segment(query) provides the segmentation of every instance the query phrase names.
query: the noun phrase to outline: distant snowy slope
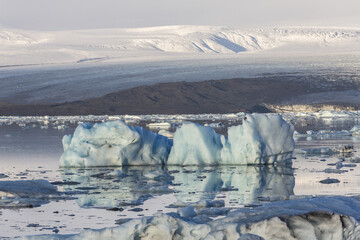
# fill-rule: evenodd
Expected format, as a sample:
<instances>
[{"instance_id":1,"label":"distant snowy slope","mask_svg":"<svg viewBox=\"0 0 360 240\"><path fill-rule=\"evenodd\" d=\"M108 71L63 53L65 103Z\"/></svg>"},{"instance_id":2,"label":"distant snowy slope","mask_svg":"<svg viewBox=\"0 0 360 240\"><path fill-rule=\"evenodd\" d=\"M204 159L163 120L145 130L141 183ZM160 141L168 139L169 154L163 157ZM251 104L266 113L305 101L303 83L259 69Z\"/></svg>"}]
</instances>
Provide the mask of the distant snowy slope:
<instances>
[{"instance_id":1,"label":"distant snowy slope","mask_svg":"<svg viewBox=\"0 0 360 240\"><path fill-rule=\"evenodd\" d=\"M16 44L17 45L21 45L34 44L43 43L47 41L47 40L48 39L38 36L42 34L36 33L31 34L33 35L32 37L25 34L20 31L2 30L0 28L0 44L3 45L12 45Z\"/></svg>"},{"instance_id":2,"label":"distant snowy slope","mask_svg":"<svg viewBox=\"0 0 360 240\"><path fill-rule=\"evenodd\" d=\"M139 55L154 54L162 52L177 53L236 53L248 51L258 51L296 45L300 46L310 44L323 47L355 41L359 44L360 38L360 30L342 29L292 28L282 28L247 30L242 30L224 27L204 26L166 26L162 27L127 29L104 29L50 32L40 32L5 29L0 29L0 65L19 64L45 63L77 62L81 60L97 60L110 57L127 57L129 52Z\"/></svg>"}]
</instances>

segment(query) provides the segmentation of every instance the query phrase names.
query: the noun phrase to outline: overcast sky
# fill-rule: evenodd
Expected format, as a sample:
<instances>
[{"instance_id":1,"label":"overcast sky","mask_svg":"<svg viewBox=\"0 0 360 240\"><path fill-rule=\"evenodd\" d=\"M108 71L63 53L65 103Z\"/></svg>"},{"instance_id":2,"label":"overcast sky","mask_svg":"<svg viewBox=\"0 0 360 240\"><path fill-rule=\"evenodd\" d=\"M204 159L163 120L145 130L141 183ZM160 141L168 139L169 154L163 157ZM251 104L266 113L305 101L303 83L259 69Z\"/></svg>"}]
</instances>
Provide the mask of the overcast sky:
<instances>
[{"instance_id":1,"label":"overcast sky","mask_svg":"<svg viewBox=\"0 0 360 240\"><path fill-rule=\"evenodd\" d=\"M39 30L56 30L125 27L141 27L167 25L213 25L230 26L243 28L250 27L285 26L341 26L360 27L360 0L228 0L0 0L0 25L6 27Z\"/></svg>"}]
</instances>

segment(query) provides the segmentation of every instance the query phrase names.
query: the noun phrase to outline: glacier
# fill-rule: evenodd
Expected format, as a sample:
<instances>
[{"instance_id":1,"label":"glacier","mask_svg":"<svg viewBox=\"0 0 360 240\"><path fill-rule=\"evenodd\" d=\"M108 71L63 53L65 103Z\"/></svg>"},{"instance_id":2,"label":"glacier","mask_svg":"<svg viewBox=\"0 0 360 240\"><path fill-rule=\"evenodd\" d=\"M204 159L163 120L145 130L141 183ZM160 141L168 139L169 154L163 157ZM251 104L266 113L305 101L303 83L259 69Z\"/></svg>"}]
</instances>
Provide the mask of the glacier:
<instances>
[{"instance_id":1,"label":"glacier","mask_svg":"<svg viewBox=\"0 0 360 240\"><path fill-rule=\"evenodd\" d=\"M275 114L247 114L243 119L242 125L231 127L228 131L228 137L218 134L210 127L192 123L185 123L175 131L173 140L140 127L131 127L120 121L113 121L93 124L87 123L78 126L73 135L67 135L63 137L64 152L60 160L60 166L67 167L106 166L145 165L189 165L254 164L276 164L285 163L290 159L295 146L293 138L294 128L280 116Z\"/></svg>"},{"instance_id":2,"label":"glacier","mask_svg":"<svg viewBox=\"0 0 360 240\"><path fill-rule=\"evenodd\" d=\"M30 53L23 53L20 49L27 49L36 50L41 60L47 55L52 60L74 60L79 63L105 60L109 57L117 56L121 53L134 51L149 52L198 53L237 53L247 51L256 51L277 48L294 43L306 44L310 43L321 46L335 45L340 42L353 41L359 41L360 33L358 29L340 28L311 28L307 27L289 28L274 28L240 29L222 26L192 26L177 25L142 28L128 28L62 31L30 31L15 29L0 28L0 42L3 50L18 50L12 53L2 51L11 59L17 52L26 56ZM16 61L26 61L26 59L20 59Z\"/></svg>"},{"instance_id":3,"label":"glacier","mask_svg":"<svg viewBox=\"0 0 360 240\"><path fill-rule=\"evenodd\" d=\"M123 90L142 85L149 85L161 82L216 80L243 77L257 77L263 74L288 73L318 74L323 71L328 71L330 81L334 73L344 80L351 80L350 69L356 75L359 64L360 29L332 28L279 28L245 29L211 26L164 26L153 28L127 29L106 29L63 31L31 31L0 28L0 101L16 103L68 102L103 96L117 90ZM95 87L98 91L88 91ZM22 85L21 89L15 87Z\"/></svg>"}]
</instances>

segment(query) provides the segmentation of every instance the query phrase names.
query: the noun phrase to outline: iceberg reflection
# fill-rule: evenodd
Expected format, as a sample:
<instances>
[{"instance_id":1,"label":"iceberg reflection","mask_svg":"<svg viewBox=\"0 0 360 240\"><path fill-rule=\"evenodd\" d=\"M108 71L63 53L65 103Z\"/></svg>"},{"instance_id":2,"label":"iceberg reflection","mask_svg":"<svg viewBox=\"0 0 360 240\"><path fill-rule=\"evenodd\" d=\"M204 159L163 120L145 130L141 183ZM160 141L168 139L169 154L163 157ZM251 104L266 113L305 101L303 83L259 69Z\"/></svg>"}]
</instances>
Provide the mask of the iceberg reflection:
<instances>
[{"instance_id":1,"label":"iceberg reflection","mask_svg":"<svg viewBox=\"0 0 360 240\"><path fill-rule=\"evenodd\" d=\"M262 201L273 201L283 199L287 199L294 194L293 190L295 184L295 180L292 168L288 167L262 166L221 166L223 167L209 168L211 167L201 168L187 167L175 174L173 174L177 199L184 202L193 203L204 200L211 200L217 198L226 198L229 205L250 204ZM177 183L182 184L177 186Z\"/></svg>"},{"instance_id":2,"label":"iceberg reflection","mask_svg":"<svg viewBox=\"0 0 360 240\"><path fill-rule=\"evenodd\" d=\"M71 192L78 199L77 203L82 207L108 208L117 207L123 207L137 205L146 205L145 201L156 196L169 195L175 196L178 202L191 205L195 205L201 201L224 200L226 206L236 206L250 204L255 204L262 201L271 201L287 199L293 194L295 180L292 167L260 166L222 166L212 167L208 166L204 167L190 166L186 167L172 166L128 166L130 167L108 168L76 169L72 168L68 169L64 169L62 174L64 190ZM175 202L167 202L168 206Z\"/></svg>"}]
</instances>

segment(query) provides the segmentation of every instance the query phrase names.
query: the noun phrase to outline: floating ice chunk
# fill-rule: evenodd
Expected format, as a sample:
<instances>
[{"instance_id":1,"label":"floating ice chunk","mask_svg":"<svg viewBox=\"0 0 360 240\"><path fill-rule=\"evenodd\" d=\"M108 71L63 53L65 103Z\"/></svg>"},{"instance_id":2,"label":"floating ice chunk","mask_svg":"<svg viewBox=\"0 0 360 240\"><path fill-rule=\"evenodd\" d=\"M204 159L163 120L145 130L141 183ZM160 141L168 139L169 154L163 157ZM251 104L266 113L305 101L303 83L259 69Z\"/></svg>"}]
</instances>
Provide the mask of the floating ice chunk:
<instances>
[{"instance_id":1,"label":"floating ice chunk","mask_svg":"<svg viewBox=\"0 0 360 240\"><path fill-rule=\"evenodd\" d=\"M338 131L324 130L320 130L317 132L316 132L312 130L307 130L305 134L302 134L295 131L296 132L295 135L299 137L300 136L318 137L320 138L334 136L350 136L354 134L350 131L344 130ZM312 138L308 138L311 140L312 140Z\"/></svg>"},{"instance_id":2,"label":"floating ice chunk","mask_svg":"<svg viewBox=\"0 0 360 240\"><path fill-rule=\"evenodd\" d=\"M0 181L0 190L2 193L6 193L11 194L15 196L27 197L32 196L39 196L55 194L56 195L58 194L57 189L57 187L51 184L46 180L20 180L18 181Z\"/></svg>"},{"instance_id":3,"label":"floating ice chunk","mask_svg":"<svg viewBox=\"0 0 360 240\"><path fill-rule=\"evenodd\" d=\"M326 173L332 173L341 174L349 171L345 170L337 169L334 169L328 168L323 171Z\"/></svg>"},{"instance_id":4,"label":"floating ice chunk","mask_svg":"<svg viewBox=\"0 0 360 240\"><path fill-rule=\"evenodd\" d=\"M174 126L172 125L174 124L172 124L168 122L161 122L157 123L151 123L147 124L147 128L148 127L152 129L169 129Z\"/></svg>"},{"instance_id":5,"label":"floating ice chunk","mask_svg":"<svg viewBox=\"0 0 360 240\"><path fill-rule=\"evenodd\" d=\"M120 178L121 177L124 175L121 171L121 170L116 169L116 170L111 171L110 173L106 174L108 177Z\"/></svg>"},{"instance_id":6,"label":"floating ice chunk","mask_svg":"<svg viewBox=\"0 0 360 240\"><path fill-rule=\"evenodd\" d=\"M47 200L52 199L59 198L63 198L62 193L57 191L57 187L51 184L46 180L21 180L17 181L0 181L0 207L29 207L38 206L42 204L47 203Z\"/></svg>"},{"instance_id":7,"label":"floating ice chunk","mask_svg":"<svg viewBox=\"0 0 360 240\"><path fill-rule=\"evenodd\" d=\"M169 206L177 208L178 207L186 207L190 205L194 207L201 208L215 208L224 207L225 205L225 201L223 200L202 200L195 202L185 202L180 200L179 202L179 200Z\"/></svg>"},{"instance_id":8,"label":"floating ice chunk","mask_svg":"<svg viewBox=\"0 0 360 240\"><path fill-rule=\"evenodd\" d=\"M171 141L165 137L154 133L140 127L131 127L120 121L112 121L108 122L95 124L87 123L79 125L72 136L64 136L63 140L64 152L60 160L60 166L67 166L82 167L87 166L111 166L134 165L161 165L166 163L171 146Z\"/></svg>"},{"instance_id":9,"label":"floating ice chunk","mask_svg":"<svg viewBox=\"0 0 360 240\"><path fill-rule=\"evenodd\" d=\"M305 132L307 133L305 134L310 135L314 135L316 133L312 130L309 130Z\"/></svg>"},{"instance_id":10,"label":"floating ice chunk","mask_svg":"<svg viewBox=\"0 0 360 240\"><path fill-rule=\"evenodd\" d=\"M198 124L192 123L184 123L181 127L177 129L174 135L174 143L167 163L170 165L210 165L225 164L227 163L221 162L220 153L222 148L222 144L220 139L221 135L217 134L211 127L203 126Z\"/></svg>"},{"instance_id":11,"label":"floating ice chunk","mask_svg":"<svg viewBox=\"0 0 360 240\"><path fill-rule=\"evenodd\" d=\"M57 125L53 127L53 129L62 130L67 129L65 128L69 128L65 125Z\"/></svg>"},{"instance_id":12,"label":"floating ice chunk","mask_svg":"<svg viewBox=\"0 0 360 240\"><path fill-rule=\"evenodd\" d=\"M220 122L216 123L204 124L204 126L209 126L213 128L222 128L226 126Z\"/></svg>"},{"instance_id":13,"label":"floating ice chunk","mask_svg":"<svg viewBox=\"0 0 360 240\"><path fill-rule=\"evenodd\" d=\"M302 154L309 155L326 155L330 156L335 155L343 157L348 157L352 155L354 150L354 146L352 145L339 145L341 146L328 148L329 147L323 148L316 148L302 149L298 151L302 153Z\"/></svg>"},{"instance_id":14,"label":"floating ice chunk","mask_svg":"<svg viewBox=\"0 0 360 240\"><path fill-rule=\"evenodd\" d=\"M191 218L196 216L197 215L195 211L193 206L188 206L183 208L182 208L178 210L179 213L181 217L187 218Z\"/></svg>"},{"instance_id":15,"label":"floating ice chunk","mask_svg":"<svg viewBox=\"0 0 360 240\"><path fill-rule=\"evenodd\" d=\"M288 123L279 115L249 114L244 117L242 125L231 127L228 131L228 140L222 139L224 147L221 152L221 156L224 162L228 164L266 164L278 162L279 163L291 158L292 153L295 147L293 136L294 130L293 126Z\"/></svg>"}]
</instances>

